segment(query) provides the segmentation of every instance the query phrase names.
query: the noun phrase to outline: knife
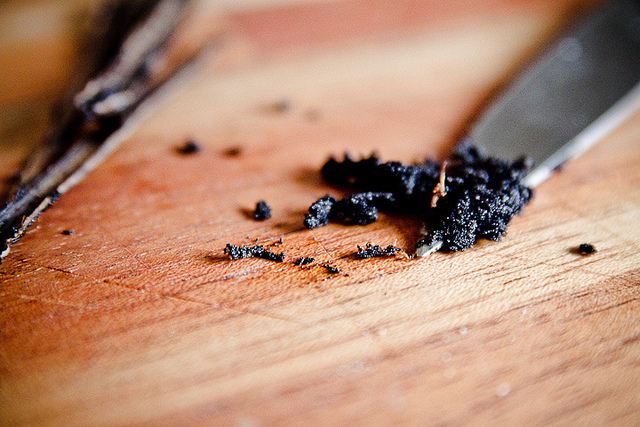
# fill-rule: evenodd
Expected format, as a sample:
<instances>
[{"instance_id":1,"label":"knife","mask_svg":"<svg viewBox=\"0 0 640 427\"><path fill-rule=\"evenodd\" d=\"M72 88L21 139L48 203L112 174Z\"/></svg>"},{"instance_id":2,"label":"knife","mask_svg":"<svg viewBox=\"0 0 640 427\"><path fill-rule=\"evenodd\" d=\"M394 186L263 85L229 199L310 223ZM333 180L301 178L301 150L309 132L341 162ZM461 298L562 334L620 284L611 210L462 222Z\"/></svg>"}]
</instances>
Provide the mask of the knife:
<instances>
[{"instance_id":1,"label":"knife","mask_svg":"<svg viewBox=\"0 0 640 427\"><path fill-rule=\"evenodd\" d=\"M526 68L484 109L482 114L471 124L460 146L473 147L486 156L510 162L526 157L534 163L521 182L528 187L535 187L546 179L566 161L582 153L616 127L640 107L640 2L629 0L615 0L603 3L577 19L535 60ZM441 248L443 241L428 236L418 243L416 255L425 256Z\"/></svg>"},{"instance_id":2,"label":"knife","mask_svg":"<svg viewBox=\"0 0 640 427\"><path fill-rule=\"evenodd\" d=\"M538 185L567 160L580 154L616 127L640 106L640 1L618 0L605 3L575 22L492 103L470 129L467 142L482 149L487 155L510 161L525 155L534 161L534 166L524 180L524 184L531 187Z\"/></svg>"}]
</instances>

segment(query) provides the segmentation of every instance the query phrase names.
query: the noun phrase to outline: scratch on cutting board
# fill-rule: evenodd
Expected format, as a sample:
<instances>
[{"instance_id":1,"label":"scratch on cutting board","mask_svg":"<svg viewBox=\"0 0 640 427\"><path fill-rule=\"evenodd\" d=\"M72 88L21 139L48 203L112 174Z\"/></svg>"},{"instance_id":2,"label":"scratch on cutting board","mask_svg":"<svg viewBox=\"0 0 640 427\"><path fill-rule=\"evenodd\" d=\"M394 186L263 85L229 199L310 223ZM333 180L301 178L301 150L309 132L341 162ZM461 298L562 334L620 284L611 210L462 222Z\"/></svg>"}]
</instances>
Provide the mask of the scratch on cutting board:
<instances>
[{"instance_id":1,"label":"scratch on cutting board","mask_svg":"<svg viewBox=\"0 0 640 427\"><path fill-rule=\"evenodd\" d=\"M606 311L621 307L628 304L640 301L640 297L631 297L630 299L614 303L604 304L600 306L587 311L582 312L579 316L575 316L574 319L577 319L593 315L602 313Z\"/></svg>"},{"instance_id":2,"label":"scratch on cutting board","mask_svg":"<svg viewBox=\"0 0 640 427\"><path fill-rule=\"evenodd\" d=\"M217 303L185 297L178 294L167 294L148 290L105 279L99 279L88 275L75 273L58 267L44 266L38 265L34 263L29 263L35 267L43 268L95 282L126 289L132 291L143 294L147 294L162 299L167 299L182 302L190 303L210 307L214 309L223 310L234 314L243 315L250 315L267 318L274 320L283 321L300 326L310 326L301 322L288 318L256 311L229 308ZM72 307L82 309L89 309L93 306L87 305L75 305L53 300L25 295L20 295L16 297L50 304L54 304ZM264 310L271 308L272 307L268 307Z\"/></svg>"},{"instance_id":3,"label":"scratch on cutting board","mask_svg":"<svg viewBox=\"0 0 640 427\"><path fill-rule=\"evenodd\" d=\"M58 299L50 299L42 297L23 294L0 293L0 297L13 297L24 300L38 302L46 304L75 308L80 310L89 309L94 308L89 305L75 304L62 301Z\"/></svg>"},{"instance_id":4,"label":"scratch on cutting board","mask_svg":"<svg viewBox=\"0 0 640 427\"><path fill-rule=\"evenodd\" d=\"M214 303L193 298L184 297L177 294L172 295L165 295L166 298L170 298L182 301L191 302L208 306L238 315L251 315L259 317L262 317L294 324L298 326L303 326L307 327L312 326L286 317L276 316L272 314L268 314L261 311L254 311L230 308L218 303ZM267 307L262 310L267 310L274 307Z\"/></svg>"},{"instance_id":5,"label":"scratch on cutting board","mask_svg":"<svg viewBox=\"0 0 640 427\"><path fill-rule=\"evenodd\" d=\"M139 255L134 254L126 245L119 241L117 237L112 233L108 230L96 223L96 227L105 235L108 235L111 239L119 248L123 250L135 261L144 267L145 269L150 270L151 266L146 263L139 258Z\"/></svg>"},{"instance_id":6,"label":"scratch on cutting board","mask_svg":"<svg viewBox=\"0 0 640 427\"><path fill-rule=\"evenodd\" d=\"M244 314L262 317L274 320L282 321L293 324L297 326L310 327L314 325L308 324L297 320L286 317L273 315L273 314L264 313L263 311L240 310L236 310L239 312ZM267 310L274 307L272 306L264 309Z\"/></svg>"},{"instance_id":7,"label":"scratch on cutting board","mask_svg":"<svg viewBox=\"0 0 640 427\"><path fill-rule=\"evenodd\" d=\"M73 272L62 268L49 266L39 265L30 261L28 264L39 268L43 268L69 275L73 277L78 277L86 280L121 288L136 292L142 294L147 294L159 298L166 298L184 302L196 303L211 306L212 304L171 295L164 294L137 287L124 284L106 279L101 279L86 275Z\"/></svg>"},{"instance_id":8,"label":"scratch on cutting board","mask_svg":"<svg viewBox=\"0 0 640 427\"><path fill-rule=\"evenodd\" d=\"M613 280L621 280L635 286L637 282L632 279L628 279L623 275L616 274L616 275L604 273L596 270L590 269L586 266L590 264L595 264L600 262L600 259L595 259L581 263L579 268L582 272L598 276L604 279ZM544 261L541 261L527 268L532 268L541 265L554 269L556 268L561 270L565 273L573 273L578 269L574 266L569 266L562 263L555 263ZM494 255L508 260L517 262L521 260L518 256L514 256L502 253L496 253ZM558 276L562 273L555 273L557 274L546 276L550 278Z\"/></svg>"}]
</instances>

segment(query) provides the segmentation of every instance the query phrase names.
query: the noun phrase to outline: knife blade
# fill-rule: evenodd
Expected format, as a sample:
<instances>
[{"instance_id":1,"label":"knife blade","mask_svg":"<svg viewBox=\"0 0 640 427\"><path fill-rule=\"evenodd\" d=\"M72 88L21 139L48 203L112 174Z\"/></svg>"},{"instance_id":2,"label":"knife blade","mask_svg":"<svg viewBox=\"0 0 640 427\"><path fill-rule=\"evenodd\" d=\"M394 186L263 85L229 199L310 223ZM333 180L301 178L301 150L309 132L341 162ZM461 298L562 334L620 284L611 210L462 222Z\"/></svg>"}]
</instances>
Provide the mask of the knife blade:
<instances>
[{"instance_id":1,"label":"knife blade","mask_svg":"<svg viewBox=\"0 0 640 427\"><path fill-rule=\"evenodd\" d=\"M535 187L547 178L558 167L566 161L582 153L622 122L640 106L640 1L618 0L604 3L577 20L535 61L528 66L484 111L482 115L471 127L466 142L479 148L487 155L505 160L512 161L524 155L530 158L534 165L523 181L526 186Z\"/></svg>"},{"instance_id":2,"label":"knife blade","mask_svg":"<svg viewBox=\"0 0 640 427\"><path fill-rule=\"evenodd\" d=\"M473 122L458 148L459 153L467 152L470 147L484 157L514 163L526 158L532 164L520 182L526 187L535 187L549 177L555 169L571 158L579 155L611 131L640 107L640 2L631 0L614 0L601 4L577 19L551 43L547 49L515 78L483 111L481 115ZM444 243L431 228L423 232L425 237L418 242L416 256L426 256L442 248Z\"/></svg>"}]
</instances>

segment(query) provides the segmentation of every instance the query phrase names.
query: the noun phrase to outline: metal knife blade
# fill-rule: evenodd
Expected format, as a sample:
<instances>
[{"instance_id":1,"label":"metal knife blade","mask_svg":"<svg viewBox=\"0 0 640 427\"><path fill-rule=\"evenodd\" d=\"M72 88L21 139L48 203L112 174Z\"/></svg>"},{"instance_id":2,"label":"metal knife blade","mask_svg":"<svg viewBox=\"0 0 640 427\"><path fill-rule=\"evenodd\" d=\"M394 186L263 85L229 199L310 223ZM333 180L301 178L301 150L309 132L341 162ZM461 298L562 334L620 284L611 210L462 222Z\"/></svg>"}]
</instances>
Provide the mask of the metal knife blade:
<instances>
[{"instance_id":1,"label":"metal knife blade","mask_svg":"<svg viewBox=\"0 0 640 427\"><path fill-rule=\"evenodd\" d=\"M534 166L523 181L525 185L533 187L545 180L553 170L570 158L579 155L623 121L640 106L640 1L616 0L604 3L576 21L491 104L471 127L466 142L478 147L490 156L512 161L524 155L533 160Z\"/></svg>"},{"instance_id":2,"label":"metal knife blade","mask_svg":"<svg viewBox=\"0 0 640 427\"><path fill-rule=\"evenodd\" d=\"M559 166L572 157L579 155L604 136L640 107L640 2L636 0L612 0L600 5L575 21L535 60L506 87L472 124L467 134L457 149L460 154L472 147L488 158L495 158L512 163L527 157L533 164L519 184L532 188L541 183ZM424 231L425 238L418 242L416 256L426 256L446 246L437 230L446 230L445 225L436 223Z\"/></svg>"}]
</instances>

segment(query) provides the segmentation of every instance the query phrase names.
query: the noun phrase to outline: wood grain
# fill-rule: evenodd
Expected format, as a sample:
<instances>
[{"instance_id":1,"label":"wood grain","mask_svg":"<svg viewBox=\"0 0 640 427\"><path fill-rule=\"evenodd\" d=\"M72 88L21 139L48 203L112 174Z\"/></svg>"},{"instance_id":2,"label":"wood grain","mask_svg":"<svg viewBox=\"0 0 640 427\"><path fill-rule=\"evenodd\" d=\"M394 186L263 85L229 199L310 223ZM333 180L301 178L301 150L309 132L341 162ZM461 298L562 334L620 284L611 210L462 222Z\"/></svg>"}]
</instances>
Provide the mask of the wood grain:
<instances>
[{"instance_id":1,"label":"wood grain","mask_svg":"<svg viewBox=\"0 0 640 427\"><path fill-rule=\"evenodd\" d=\"M503 242L484 242L467 252L410 260L403 257L362 261L352 257L358 243L396 244L411 251L421 225L415 219L388 215L366 227L329 226L311 231L302 229L303 212L319 195L338 192L321 181L316 171L328 155L349 151L405 161L447 154L452 138L487 94L545 39L576 1L469 1L443 6L436 2L387 2L347 0L227 10L221 18L228 27L223 49L176 97L165 104L112 156L43 215L0 266L0 425L444 425L635 425L640 415L640 208L640 113L539 187L524 214L516 218ZM288 257L284 264L252 259L231 261L222 253L226 243L277 242ZM253 222L246 214L260 198L269 201L275 214L266 222ZM292 263L300 255L341 267L333 276L317 265L305 270ZM196 156L179 156L174 149L191 137L204 147ZM594 243L599 252L586 258L571 250L584 242ZM272 106L285 99L290 107L280 112ZM231 147L241 148L237 157L226 154Z\"/></svg>"}]
</instances>

